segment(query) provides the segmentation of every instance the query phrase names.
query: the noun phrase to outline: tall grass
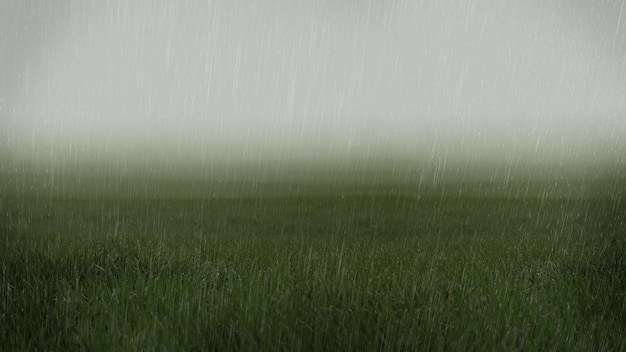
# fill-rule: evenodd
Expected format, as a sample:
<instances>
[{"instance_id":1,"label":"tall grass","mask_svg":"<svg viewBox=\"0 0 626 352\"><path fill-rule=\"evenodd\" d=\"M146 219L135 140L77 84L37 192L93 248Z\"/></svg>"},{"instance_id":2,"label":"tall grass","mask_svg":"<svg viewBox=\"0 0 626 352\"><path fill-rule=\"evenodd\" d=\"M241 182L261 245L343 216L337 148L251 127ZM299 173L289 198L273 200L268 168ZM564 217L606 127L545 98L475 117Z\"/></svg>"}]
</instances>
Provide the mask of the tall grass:
<instances>
[{"instance_id":1,"label":"tall grass","mask_svg":"<svg viewBox=\"0 0 626 352\"><path fill-rule=\"evenodd\" d=\"M395 196L356 196L261 199L150 201L145 200L101 201L5 199L2 220L0 315L0 350L366 350L626 350L626 247L623 204L598 200L482 199L423 199Z\"/></svg>"}]
</instances>

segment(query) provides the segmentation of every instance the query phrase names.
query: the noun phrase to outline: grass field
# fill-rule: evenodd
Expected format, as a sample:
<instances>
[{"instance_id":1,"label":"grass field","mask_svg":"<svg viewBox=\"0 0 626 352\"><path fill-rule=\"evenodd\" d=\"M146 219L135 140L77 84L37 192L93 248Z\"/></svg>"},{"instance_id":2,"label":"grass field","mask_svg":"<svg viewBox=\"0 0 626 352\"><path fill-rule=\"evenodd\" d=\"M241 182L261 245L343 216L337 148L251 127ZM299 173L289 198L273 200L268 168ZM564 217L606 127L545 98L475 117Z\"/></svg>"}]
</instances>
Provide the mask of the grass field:
<instances>
[{"instance_id":1,"label":"grass field","mask_svg":"<svg viewBox=\"0 0 626 352\"><path fill-rule=\"evenodd\" d=\"M626 350L626 199L608 196L542 196L541 192L494 193L466 192L469 187L419 192L414 189L369 188L362 190L336 188L306 192L299 191L219 195L193 190L178 197L125 197L100 191L96 197L78 193L4 192L0 201L0 305L0 350L403 350L407 351L428 350Z\"/></svg>"}]
</instances>

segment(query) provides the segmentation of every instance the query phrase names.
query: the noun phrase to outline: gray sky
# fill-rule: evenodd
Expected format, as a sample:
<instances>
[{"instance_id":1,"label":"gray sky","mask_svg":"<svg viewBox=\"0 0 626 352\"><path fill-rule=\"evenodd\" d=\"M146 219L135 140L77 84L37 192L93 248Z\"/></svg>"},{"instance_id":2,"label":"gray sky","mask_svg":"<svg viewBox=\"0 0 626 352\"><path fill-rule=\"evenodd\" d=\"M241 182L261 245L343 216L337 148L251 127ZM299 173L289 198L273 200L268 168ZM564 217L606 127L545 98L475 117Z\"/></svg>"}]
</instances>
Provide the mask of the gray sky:
<instances>
[{"instance_id":1,"label":"gray sky","mask_svg":"<svg viewBox=\"0 0 626 352\"><path fill-rule=\"evenodd\" d=\"M0 1L0 135L5 152L23 157L56 153L67 156L121 154L206 155L210 157L247 158L276 155L303 156L392 154L407 157L437 154L551 157L569 157L621 154L626 148L626 83L626 0L596 1L491 0L459 1L306 0L226 1Z\"/></svg>"}]
</instances>

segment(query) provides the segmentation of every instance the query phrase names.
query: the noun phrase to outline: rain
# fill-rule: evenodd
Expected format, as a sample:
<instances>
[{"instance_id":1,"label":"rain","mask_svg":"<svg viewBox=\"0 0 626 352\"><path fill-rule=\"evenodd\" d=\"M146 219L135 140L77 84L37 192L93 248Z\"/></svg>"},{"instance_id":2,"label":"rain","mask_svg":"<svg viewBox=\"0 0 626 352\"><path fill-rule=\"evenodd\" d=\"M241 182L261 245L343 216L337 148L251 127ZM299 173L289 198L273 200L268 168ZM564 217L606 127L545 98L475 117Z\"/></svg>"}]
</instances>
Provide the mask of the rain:
<instances>
[{"instance_id":1,"label":"rain","mask_svg":"<svg viewBox=\"0 0 626 352\"><path fill-rule=\"evenodd\" d=\"M623 2L530 1L526 2L467 1L374 2L278 1L186 2L49 2L20 1L3 3L2 107L3 145L9 155L28 158L53 152L63 158L107 155L125 156L147 154L160 156L242 160L275 158L373 157L379 155L420 158L447 153L458 158L481 154L500 159L518 158L533 159L621 157L626 137L626 61L626 25L622 22Z\"/></svg>"},{"instance_id":2,"label":"rain","mask_svg":"<svg viewBox=\"0 0 626 352\"><path fill-rule=\"evenodd\" d=\"M379 1L375 0L83 1L0 0L0 215L2 290L0 325L18 327L0 338L0 349L175 349L273 350L470 349L625 349L626 342L611 332L624 332L624 324L610 314L623 314L623 288L623 253L626 223L626 0L469 0ZM541 317L530 302L540 304L564 326L562 335L543 325L545 335L528 327ZM84 330L72 325L56 340L45 334L85 313L92 319ZM607 292L573 290L598 284ZM598 296L608 304L601 307L587 302ZM90 284L110 296L96 298ZM41 314L49 316L50 325L37 324ZM170 329L161 324L169 315L175 316ZM145 297L147 308L138 309L137 297ZM84 307L100 302L97 314ZM45 257L47 268L32 263ZM15 292L31 292L31 301ZM494 337L482 331L506 331ZM40 330L38 339L26 338Z\"/></svg>"}]
</instances>

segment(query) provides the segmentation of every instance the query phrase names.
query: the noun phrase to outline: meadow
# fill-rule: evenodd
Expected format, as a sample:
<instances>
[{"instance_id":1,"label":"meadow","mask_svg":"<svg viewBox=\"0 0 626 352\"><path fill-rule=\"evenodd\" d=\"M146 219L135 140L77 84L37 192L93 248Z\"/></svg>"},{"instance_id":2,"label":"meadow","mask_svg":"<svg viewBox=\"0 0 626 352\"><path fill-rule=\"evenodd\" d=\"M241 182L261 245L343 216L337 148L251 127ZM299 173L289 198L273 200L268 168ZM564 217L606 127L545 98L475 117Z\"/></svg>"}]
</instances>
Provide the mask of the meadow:
<instances>
[{"instance_id":1,"label":"meadow","mask_svg":"<svg viewBox=\"0 0 626 352\"><path fill-rule=\"evenodd\" d=\"M403 350L568 350L626 350L626 201L610 192L573 196L528 192L529 185L505 185L503 189L526 189L526 192L471 192L472 186L422 189L390 187L362 188L343 185L321 189L306 185L288 192L280 185L248 185L249 193L217 193L195 184L196 189L185 193L141 193L141 187L127 186L138 193L130 198L113 191L96 193L27 191L6 187L0 199L0 350ZM246 189L242 184L231 189Z\"/></svg>"}]
</instances>

